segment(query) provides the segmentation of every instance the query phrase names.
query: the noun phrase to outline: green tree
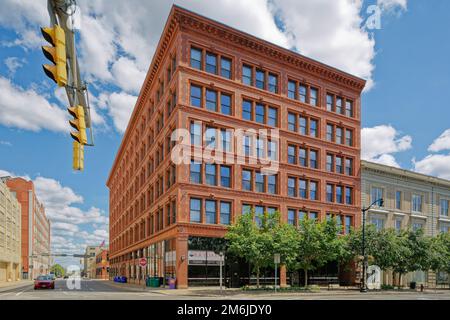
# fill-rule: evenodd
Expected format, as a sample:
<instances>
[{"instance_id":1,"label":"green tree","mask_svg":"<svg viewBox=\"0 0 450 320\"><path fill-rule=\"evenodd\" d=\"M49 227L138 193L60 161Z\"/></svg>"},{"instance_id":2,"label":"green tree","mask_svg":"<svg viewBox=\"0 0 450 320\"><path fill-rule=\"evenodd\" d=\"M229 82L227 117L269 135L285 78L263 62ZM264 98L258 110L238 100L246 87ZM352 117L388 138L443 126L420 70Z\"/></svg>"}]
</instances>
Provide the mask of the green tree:
<instances>
[{"instance_id":1,"label":"green tree","mask_svg":"<svg viewBox=\"0 0 450 320\"><path fill-rule=\"evenodd\" d=\"M50 271L51 273L55 274L56 277L63 277L65 274L65 269L59 264L53 264L55 265L51 266Z\"/></svg>"},{"instance_id":2,"label":"green tree","mask_svg":"<svg viewBox=\"0 0 450 320\"><path fill-rule=\"evenodd\" d=\"M304 271L305 281L305 286L307 286L308 272L324 266L327 262L341 259L345 252L344 241L339 238L340 228L336 223L335 219L319 222L312 219L304 219L300 222L299 229L299 250L297 268Z\"/></svg>"},{"instance_id":3,"label":"green tree","mask_svg":"<svg viewBox=\"0 0 450 320\"><path fill-rule=\"evenodd\" d=\"M436 272L443 271L450 272L450 233L442 233L435 237L430 240L430 269Z\"/></svg>"},{"instance_id":4,"label":"green tree","mask_svg":"<svg viewBox=\"0 0 450 320\"><path fill-rule=\"evenodd\" d=\"M268 259L269 235L265 232L261 232L261 229L257 226L253 220L253 216L254 212L250 213L247 213L240 216L236 224L230 226L228 231L224 238L228 240L228 250L230 253L242 258L252 266L257 278L257 286L259 289L259 283L260 271L267 263Z\"/></svg>"}]
</instances>

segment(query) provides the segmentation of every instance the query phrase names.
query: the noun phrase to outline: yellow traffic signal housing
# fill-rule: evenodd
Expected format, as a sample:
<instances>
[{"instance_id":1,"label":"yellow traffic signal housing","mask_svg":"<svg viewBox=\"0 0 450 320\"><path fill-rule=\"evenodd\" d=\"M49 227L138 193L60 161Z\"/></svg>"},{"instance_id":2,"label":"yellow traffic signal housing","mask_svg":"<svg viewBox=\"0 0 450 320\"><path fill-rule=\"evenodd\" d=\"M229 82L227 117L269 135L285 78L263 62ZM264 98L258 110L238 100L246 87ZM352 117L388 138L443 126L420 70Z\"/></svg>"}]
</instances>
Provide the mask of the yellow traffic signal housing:
<instances>
[{"instance_id":1,"label":"yellow traffic signal housing","mask_svg":"<svg viewBox=\"0 0 450 320\"><path fill-rule=\"evenodd\" d=\"M84 146L76 141L73 141L73 169L82 171L84 168Z\"/></svg>"},{"instance_id":2,"label":"yellow traffic signal housing","mask_svg":"<svg viewBox=\"0 0 450 320\"><path fill-rule=\"evenodd\" d=\"M50 43L53 46L43 46L42 50L46 58L50 60L54 65L50 65L46 64L43 67L45 74L61 87L67 85L66 52L65 32L59 25L53 25L55 27L41 28L41 32L46 41Z\"/></svg>"},{"instance_id":3,"label":"yellow traffic signal housing","mask_svg":"<svg viewBox=\"0 0 450 320\"><path fill-rule=\"evenodd\" d=\"M87 144L86 126L85 122L85 118L84 109L83 107L78 105L78 106L68 108L69 113L74 117L74 119L69 121L70 125L78 132L71 132L71 137L79 143L83 145Z\"/></svg>"}]
</instances>

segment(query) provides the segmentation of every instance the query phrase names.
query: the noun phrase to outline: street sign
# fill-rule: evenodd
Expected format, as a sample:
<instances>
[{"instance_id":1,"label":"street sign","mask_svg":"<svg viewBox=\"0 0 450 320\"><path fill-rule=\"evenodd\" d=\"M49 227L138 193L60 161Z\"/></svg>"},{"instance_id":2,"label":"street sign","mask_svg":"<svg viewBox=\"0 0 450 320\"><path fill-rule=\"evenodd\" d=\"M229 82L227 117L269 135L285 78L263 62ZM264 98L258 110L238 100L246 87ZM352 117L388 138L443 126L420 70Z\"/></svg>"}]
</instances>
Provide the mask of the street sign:
<instances>
[{"instance_id":1,"label":"street sign","mask_svg":"<svg viewBox=\"0 0 450 320\"><path fill-rule=\"evenodd\" d=\"M280 264L280 254L274 254L274 263L276 264Z\"/></svg>"},{"instance_id":2,"label":"street sign","mask_svg":"<svg viewBox=\"0 0 450 320\"><path fill-rule=\"evenodd\" d=\"M145 258L140 258L139 263L139 264L141 267L145 267L147 264L147 259Z\"/></svg>"}]
</instances>

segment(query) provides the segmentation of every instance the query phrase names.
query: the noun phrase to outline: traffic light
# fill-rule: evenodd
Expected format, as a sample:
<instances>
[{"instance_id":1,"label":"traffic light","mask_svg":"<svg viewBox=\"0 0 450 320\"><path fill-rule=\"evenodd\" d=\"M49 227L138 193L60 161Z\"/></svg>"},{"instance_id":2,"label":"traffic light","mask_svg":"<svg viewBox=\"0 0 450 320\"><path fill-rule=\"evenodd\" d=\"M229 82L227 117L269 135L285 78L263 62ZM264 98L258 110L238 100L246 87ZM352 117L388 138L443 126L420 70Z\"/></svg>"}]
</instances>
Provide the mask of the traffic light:
<instances>
[{"instance_id":1,"label":"traffic light","mask_svg":"<svg viewBox=\"0 0 450 320\"><path fill-rule=\"evenodd\" d=\"M66 53L66 49L65 34L64 30L58 25L54 25L53 27L41 28L41 32L46 41L50 43L53 46L43 46L42 50L46 58L50 60L54 65L50 65L46 64L43 67L45 74L61 87L67 85Z\"/></svg>"},{"instance_id":2,"label":"traffic light","mask_svg":"<svg viewBox=\"0 0 450 320\"><path fill-rule=\"evenodd\" d=\"M74 119L69 121L70 125L78 132L70 132L71 137L75 140L82 145L83 145L87 144L87 140L86 129L84 109L83 107L78 105L78 106L68 108L69 113L74 117Z\"/></svg>"},{"instance_id":3,"label":"traffic light","mask_svg":"<svg viewBox=\"0 0 450 320\"><path fill-rule=\"evenodd\" d=\"M84 146L78 142L77 141L73 141L73 169L82 171L84 168Z\"/></svg>"}]
</instances>

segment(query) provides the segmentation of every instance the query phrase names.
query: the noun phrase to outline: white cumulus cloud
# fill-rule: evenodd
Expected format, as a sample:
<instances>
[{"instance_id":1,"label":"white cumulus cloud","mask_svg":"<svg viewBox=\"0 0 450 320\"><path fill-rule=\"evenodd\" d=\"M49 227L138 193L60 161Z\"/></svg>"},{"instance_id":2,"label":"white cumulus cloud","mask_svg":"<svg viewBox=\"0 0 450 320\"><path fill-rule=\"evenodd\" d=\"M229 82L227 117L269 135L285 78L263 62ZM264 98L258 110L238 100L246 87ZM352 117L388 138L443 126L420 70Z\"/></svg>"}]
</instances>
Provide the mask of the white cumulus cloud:
<instances>
[{"instance_id":1,"label":"white cumulus cloud","mask_svg":"<svg viewBox=\"0 0 450 320\"><path fill-rule=\"evenodd\" d=\"M361 159L393 166L400 167L392 154L410 149L412 146L412 137L408 135L400 136L399 132L395 128L390 125L381 125L370 128L363 128L361 132L361 146L362 150L361 155Z\"/></svg>"},{"instance_id":2,"label":"white cumulus cloud","mask_svg":"<svg viewBox=\"0 0 450 320\"><path fill-rule=\"evenodd\" d=\"M417 161L415 159L413 160L414 170L420 173L439 177L445 179L450 179L450 155L433 154L435 155L427 155L424 159Z\"/></svg>"},{"instance_id":3,"label":"white cumulus cloud","mask_svg":"<svg viewBox=\"0 0 450 320\"><path fill-rule=\"evenodd\" d=\"M429 146L428 151L433 152L437 152L445 150L450 150L450 129L447 129L437 138L433 141L433 143Z\"/></svg>"}]
</instances>

